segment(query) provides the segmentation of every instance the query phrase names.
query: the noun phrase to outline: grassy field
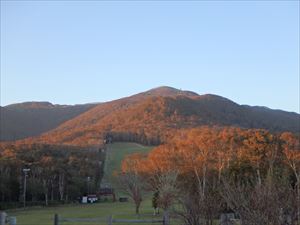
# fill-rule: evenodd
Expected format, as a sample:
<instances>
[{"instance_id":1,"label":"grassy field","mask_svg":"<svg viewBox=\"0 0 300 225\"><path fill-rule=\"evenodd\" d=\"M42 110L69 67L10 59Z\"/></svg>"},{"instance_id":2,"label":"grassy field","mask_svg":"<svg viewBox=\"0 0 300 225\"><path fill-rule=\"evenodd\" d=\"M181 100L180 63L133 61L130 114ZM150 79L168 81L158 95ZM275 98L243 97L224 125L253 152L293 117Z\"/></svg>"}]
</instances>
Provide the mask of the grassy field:
<instances>
[{"instance_id":1,"label":"grassy field","mask_svg":"<svg viewBox=\"0 0 300 225\"><path fill-rule=\"evenodd\" d=\"M118 171L120 170L121 162L127 154L128 155L134 153L146 153L150 151L154 147L144 146L139 144L133 143L112 143L114 144L107 145L107 152L105 168L105 174L103 179L103 183L110 183L117 191L118 193L118 183L113 175L114 171Z\"/></svg>"},{"instance_id":2,"label":"grassy field","mask_svg":"<svg viewBox=\"0 0 300 225\"><path fill-rule=\"evenodd\" d=\"M59 216L67 218L88 218L107 217L112 214L114 219L115 218L133 219L137 218L134 212L134 204L130 202L123 203L117 202L101 202L103 203L87 204L78 204L68 205L56 207L30 208L25 210L14 210L8 211L9 216L17 216L17 225L53 225L53 218L55 213L59 214ZM142 203L141 210L141 218L153 218L152 214L151 201L147 200ZM86 223L88 222L80 223L62 223L62 225L93 225L108 224L106 223ZM155 218L158 219L159 217Z\"/></svg>"}]
</instances>

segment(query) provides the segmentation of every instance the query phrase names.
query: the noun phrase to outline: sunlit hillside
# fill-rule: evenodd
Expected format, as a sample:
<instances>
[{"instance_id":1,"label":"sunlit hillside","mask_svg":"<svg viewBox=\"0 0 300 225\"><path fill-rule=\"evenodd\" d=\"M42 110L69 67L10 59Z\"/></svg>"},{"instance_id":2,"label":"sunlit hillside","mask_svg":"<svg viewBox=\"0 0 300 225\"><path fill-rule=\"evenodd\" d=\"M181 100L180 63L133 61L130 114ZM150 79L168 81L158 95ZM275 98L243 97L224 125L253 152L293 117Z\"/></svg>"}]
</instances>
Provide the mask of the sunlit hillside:
<instances>
[{"instance_id":1,"label":"sunlit hillside","mask_svg":"<svg viewBox=\"0 0 300 225\"><path fill-rule=\"evenodd\" d=\"M182 91L168 87L162 87L142 93L110 102L100 104L72 119L65 122L55 129L35 138L25 140L24 142L33 143L65 144L72 145L97 145L102 144L104 135L109 132L113 134L115 141L130 141L142 143L148 145L156 145L167 140L173 134L175 130L185 128L192 128L205 125L214 126L231 126L245 128L261 128L276 132L288 131L295 132L300 132L300 114L264 108L241 105L223 97L209 94L205 95L198 95L192 92Z\"/></svg>"}]
</instances>

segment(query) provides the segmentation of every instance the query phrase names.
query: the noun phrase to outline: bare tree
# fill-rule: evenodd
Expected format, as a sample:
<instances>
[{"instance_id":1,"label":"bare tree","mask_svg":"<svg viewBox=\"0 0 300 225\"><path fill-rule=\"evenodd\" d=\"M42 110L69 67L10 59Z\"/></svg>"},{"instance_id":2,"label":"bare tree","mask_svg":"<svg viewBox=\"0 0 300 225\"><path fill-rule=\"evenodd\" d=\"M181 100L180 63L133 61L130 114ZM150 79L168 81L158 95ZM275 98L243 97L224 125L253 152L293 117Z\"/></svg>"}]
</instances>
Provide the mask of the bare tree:
<instances>
[{"instance_id":1,"label":"bare tree","mask_svg":"<svg viewBox=\"0 0 300 225\"><path fill-rule=\"evenodd\" d=\"M159 192L158 201L158 205L167 212L176 199L178 195L179 191L177 183L178 172L174 171L169 171L162 174L158 175L157 176L157 191Z\"/></svg>"},{"instance_id":2,"label":"bare tree","mask_svg":"<svg viewBox=\"0 0 300 225\"><path fill-rule=\"evenodd\" d=\"M284 150L284 154L286 159L286 162L292 170L294 175L296 179L297 200L297 211L298 223L300 220L300 138L295 136L290 133L282 133L281 138L284 142L283 146Z\"/></svg>"},{"instance_id":3,"label":"bare tree","mask_svg":"<svg viewBox=\"0 0 300 225\"><path fill-rule=\"evenodd\" d=\"M240 216L241 224L246 225L289 225L294 224L296 212L295 191L286 183L281 183L277 185L272 184L271 186L269 182L259 182L254 186L250 183L245 184L229 182L228 180L223 179L223 186L222 195L229 207ZM289 220L289 223L285 222Z\"/></svg>"},{"instance_id":4,"label":"bare tree","mask_svg":"<svg viewBox=\"0 0 300 225\"><path fill-rule=\"evenodd\" d=\"M219 192L218 186L213 184L213 182L209 180L207 183L207 189L203 197L201 190L198 189L197 182L194 180L194 184L189 187L185 186L181 189L179 200L181 206L180 210L176 210L176 214L180 216L184 221L185 225L212 225L214 220L219 214L223 201Z\"/></svg>"},{"instance_id":5,"label":"bare tree","mask_svg":"<svg viewBox=\"0 0 300 225\"><path fill-rule=\"evenodd\" d=\"M135 213L138 214L139 214L139 210L142 200L143 193L144 187L144 183L142 179L137 173L131 172L125 172L120 175L119 176L119 180L123 191L127 193L133 201L135 205Z\"/></svg>"},{"instance_id":6,"label":"bare tree","mask_svg":"<svg viewBox=\"0 0 300 225\"><path fill-rule=\"evenodd\" d=\"M143 155L137 153L128 156L123 160L122 165L122 171L120 175L119 176L120 185L125 192L130 196L133 201L135 205L135 210L136 214L139 214L139 210L142 200L143 193L145 189L145 183L146 183L139 171L141 164L141 160L143 157Z\"/></svg>"},{"instance_id":7,"label":"bare tree","mask_svg":"<svg viewBox=\"0 0 300 225\"><path fill-rule=\"evenodd\" d=\"M192 197L188 194L183 194L180 198L180 200L179 200L181 208L178 210L176 210L176 214L183 219L185 225L201 225L202 223L201 219L202 217L202 213L200 203L197 198L196 196Z\"/></svg>"},{"instance_id":8,"label":"bare tree","mask_svg":"<svg viewBox=\"0 0 300 225\"><path fill-rule=\"evenodd\" d=\"M62 201L64 197L65 183L65 174L64 172L60 172L58 178L58 184L59 192L60 200Z\"/></svg>"}]
</instances>

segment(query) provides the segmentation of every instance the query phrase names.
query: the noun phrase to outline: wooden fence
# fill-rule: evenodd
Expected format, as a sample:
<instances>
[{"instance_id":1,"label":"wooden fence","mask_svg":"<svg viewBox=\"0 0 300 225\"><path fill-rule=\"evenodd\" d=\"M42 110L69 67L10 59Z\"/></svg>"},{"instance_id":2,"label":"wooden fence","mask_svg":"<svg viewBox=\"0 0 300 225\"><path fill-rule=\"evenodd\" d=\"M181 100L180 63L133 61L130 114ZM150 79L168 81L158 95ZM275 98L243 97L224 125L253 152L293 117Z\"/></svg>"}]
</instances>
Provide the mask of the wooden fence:
<instances>
[{"instance_id":1,"label":"wooden fence","mask_svg":"<svg viewBox=\"0 0 300 225\"><path fill-rule=\"evenodd\" d=\"M114 219L112 215L106 218L67 218L61 217L57 214L54 215L54 225L63 225L64 222L82 222L86 223L93 222L105 224L110 225L112 225L116 223L138 224L148 223L149 224L159 223L163 225L169 225L170 219L169 220L169 216L166 212L163 217L162 219Z\"/></svg>"}]
</instances>

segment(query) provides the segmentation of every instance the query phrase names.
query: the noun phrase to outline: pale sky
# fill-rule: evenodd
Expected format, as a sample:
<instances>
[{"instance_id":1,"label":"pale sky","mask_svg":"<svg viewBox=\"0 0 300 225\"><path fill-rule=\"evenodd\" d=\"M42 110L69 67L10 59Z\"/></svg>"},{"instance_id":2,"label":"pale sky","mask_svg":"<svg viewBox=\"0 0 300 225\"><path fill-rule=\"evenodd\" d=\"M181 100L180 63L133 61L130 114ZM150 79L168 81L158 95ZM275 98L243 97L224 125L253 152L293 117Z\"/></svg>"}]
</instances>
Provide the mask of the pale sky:
<instances>
[{"instance_id":1,"label":"pale sky","mask_svg":"<svg viewBox=\"0 0 300 225\"><path fill-rule=\"evenodd\" d=\"M17 102L32 101L48 101L58 104L75 104L93 102L102 102L119 98L164 85L194 91L200 94L211 93L226 97L240 104L260 105L275 109L299 112L299 1L132 1L5 1L1 0L1 106Z\"/></svg>"}]
</instances>

